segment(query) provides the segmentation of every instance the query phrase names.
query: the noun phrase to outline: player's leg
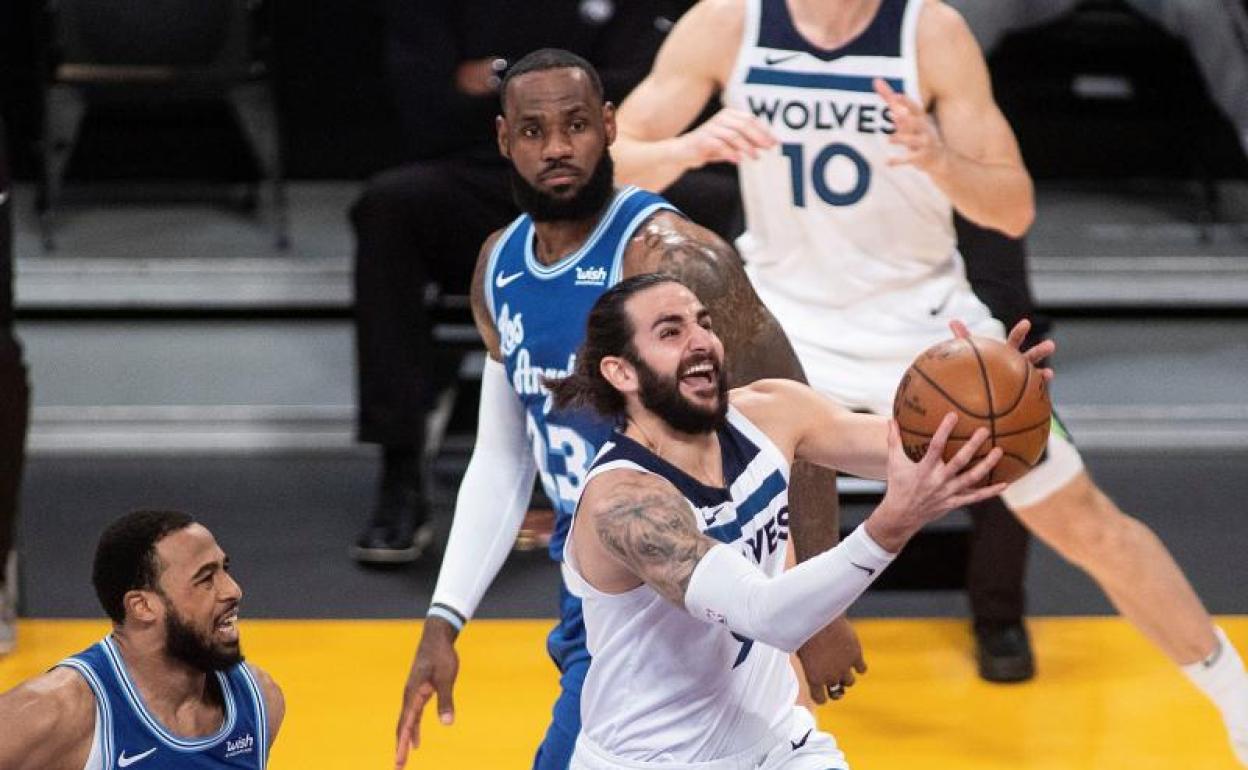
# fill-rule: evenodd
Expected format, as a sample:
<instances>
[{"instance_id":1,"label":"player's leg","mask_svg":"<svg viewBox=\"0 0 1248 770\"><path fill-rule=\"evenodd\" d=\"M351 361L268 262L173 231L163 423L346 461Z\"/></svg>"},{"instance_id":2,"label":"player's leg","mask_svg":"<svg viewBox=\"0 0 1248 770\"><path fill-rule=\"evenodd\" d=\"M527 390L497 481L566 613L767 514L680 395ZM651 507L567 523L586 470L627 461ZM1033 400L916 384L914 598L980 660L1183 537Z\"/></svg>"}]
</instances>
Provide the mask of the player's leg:
<instances>
[{"instance_id":1,"label":"player's leg","mask_svg":"<svg viewBox=\"0 0 1248 770\"><path fill-rule=\"evenodd\" d=\"M849 764L833 736L819 730L812 715L803 708L796 708L786 730L787 734L769 751L758 766L758 770L848 770Z\"/></svg>"},{"instance_id":2,"label":"player's leg","mask_svg":"<svg viewBox=\"0 0 1248 770\"><path fill-rule=\"evenodd\" d=\"M1025 605L1024 577L1030 537L1026 529L998 498L967 507L973 524L967 566L967 593L970 602L979 674L986 680L1000 682L1024 681L1034 676L1034 659L1023 620ZM977 225L956 214L954 219L959 249L973 293L1008 330L1025 318L1032 320L1032 330L1026 345L1030 346L1043 339L1049 327L1048 319L1037 316L1029 283L1025 242Z\"/></svg>"},{"instance_id":3,"label":"player's leg","mask_svg":"<svg viewBox=\"0 0 1248 770\"><path fill-rule=\"evenodd\" d=\"M478 249L488 234L515 215L507 195L505 167L500 164L472 164L461 161L431 161L412 164L377 175L351 209L351 219L357 242L354 273L359 406L358 421L359 440L381 445L383 464L378 502L372 517L352 549L353 557L366 562L407 562L419 556L414 542L426 517L421 485L420 456L424 441L425 421L434 396L431 329L424 298L430 281L455 282L446 290L466 293Z\"/></svg>"},{"instance_id":4,"label":"player's leg","mask_svg":"<svg viewBox=\"0 0 1248 770\"><path fill-rule=\"evenodd\" d=\"M548 652L560 671L560 693L552 709L552 720L534 758L533 770L564 770L568 768L580 729L580 697L585 677L591 660L587 647L580 600L568 593L566 588L561 586L561 616L559 622L549 635L547 642Z\"/></svg>"},{"instance_id":5,"label":"player's leg","mask_svg":"<svg viewBox=\"0 0 1248 770\"><path fill-rule=\"evenodd\" d=\"M1055 430L1045 461L1005 493L1006 502L1033 533L1094 579L1122 614L1186 672L1190 679L1220 708L1240 760L1248 765L1248 679L1237 651L1220 632L1164 544L1145 524L1126 514L1096 486L1082 466L1077 451L1060 430Z\"/></svg>"}]
</instances>

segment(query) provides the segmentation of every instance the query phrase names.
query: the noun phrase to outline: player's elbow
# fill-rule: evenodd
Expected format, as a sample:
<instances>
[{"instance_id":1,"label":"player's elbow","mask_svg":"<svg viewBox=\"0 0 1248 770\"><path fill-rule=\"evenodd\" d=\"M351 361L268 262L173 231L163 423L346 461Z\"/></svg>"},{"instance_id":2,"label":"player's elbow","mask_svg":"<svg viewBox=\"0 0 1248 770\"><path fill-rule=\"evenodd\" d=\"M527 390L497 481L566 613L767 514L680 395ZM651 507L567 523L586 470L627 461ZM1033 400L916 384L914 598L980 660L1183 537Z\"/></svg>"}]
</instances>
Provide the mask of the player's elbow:
<instances>
[{"instance_id":1,"label":"player's elbow","mask_svg":"<svg viewBox=\"0 0 1248 770\"><path fill-rule=\"evenodd\" d=\"M1022 238L1029 230L1035 219L1035 210L1034 199L1029 196L1027 200L1023 203L1014 207L1008 219L1001 229L1004 234L1015 239Z\"/></svg>"}]
</instances>

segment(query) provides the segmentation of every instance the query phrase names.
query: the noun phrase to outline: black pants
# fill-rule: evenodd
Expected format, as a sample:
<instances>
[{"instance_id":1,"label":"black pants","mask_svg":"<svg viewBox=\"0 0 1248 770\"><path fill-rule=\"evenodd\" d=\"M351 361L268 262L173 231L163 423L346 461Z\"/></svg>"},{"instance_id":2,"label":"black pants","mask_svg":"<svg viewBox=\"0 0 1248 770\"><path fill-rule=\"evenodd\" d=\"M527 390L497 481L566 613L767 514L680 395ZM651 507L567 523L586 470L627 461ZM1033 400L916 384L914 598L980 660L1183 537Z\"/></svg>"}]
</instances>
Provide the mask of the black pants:
<instances>
[{"instance_id":1,"label":"black pants","mask_svg":"<svg viewBox=\"0 0 1248 770\"><path fill-rule=\"evenodd\" d=\"M1020 620L1025 611L1024 584L1029 533L998 497L970 507L972 530L967 577L967 589L973 618L978 622L1010 622ZM1047 319L1036 317L1028 280L1024 242L978 226L956 216L958 243L966 264L968 278L975 293L1008 330L1021 319L1030 318L1034 324L1029 342L1042 338L1049 326Z\"/></svg>"},{"instance_id":2,"label":"black pants","mask_svg":"<svg viewBox=\"0 0 1248 770\"><path fill-rule=\"evenodd\" d=\"M421 161L384 172L371 180L350 211L356 238L355 305L359 410L357 435L361 441L392 447L419 447L423 442L423 423L441 380L454 366L439 365L439 352L431 340L431 320L423 298L429 283L437 283L446 293L467 294L480 245L491 232L506 225L519 214L511 199L506 161L453 160ZM735 170L710 169L689 175L667 191L667 197L694 220L730 237L741 231Z\"/></svg>"},{"instance_id":3,"label":"black pants","mask_svg":"<svg viewBox=\"0 0 1248 770\"><path fill-rule=\"evenodd\" d=\"M0 570L13 545L16 526L19 487L22 472L29 405L29 389L20 347L12 331L14 318L12 288L13 237L11 216L12 202L9 168L3 126L0 122L0 197L0 268Z\"/></svg>"}]
</instances>

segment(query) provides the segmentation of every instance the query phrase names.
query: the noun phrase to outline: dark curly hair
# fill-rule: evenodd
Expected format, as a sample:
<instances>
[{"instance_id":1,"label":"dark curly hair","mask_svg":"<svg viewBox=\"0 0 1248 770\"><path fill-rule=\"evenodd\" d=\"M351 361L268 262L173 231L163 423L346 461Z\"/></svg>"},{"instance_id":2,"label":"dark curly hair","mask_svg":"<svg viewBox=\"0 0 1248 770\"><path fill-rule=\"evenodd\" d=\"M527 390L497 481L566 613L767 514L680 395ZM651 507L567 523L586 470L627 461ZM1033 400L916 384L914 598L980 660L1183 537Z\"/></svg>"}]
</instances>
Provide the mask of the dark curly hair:
<instances>
[{"instance_id":1,"label":"dark curly hair","mask_svg":"<svg viewBox=\"0 0 1248 770\"><path fill-rule=\"evenodd\" d=\"M99 602L109 617L117 624L123 623L125 618L124 596L131 590L155 589L163 568L155 548L162 539L195 523L195 519L188 514L175 511L154 511L140 510L123 515L106 528L98 542L93 567L92 580Z\"/></svg>"}]
</instances>

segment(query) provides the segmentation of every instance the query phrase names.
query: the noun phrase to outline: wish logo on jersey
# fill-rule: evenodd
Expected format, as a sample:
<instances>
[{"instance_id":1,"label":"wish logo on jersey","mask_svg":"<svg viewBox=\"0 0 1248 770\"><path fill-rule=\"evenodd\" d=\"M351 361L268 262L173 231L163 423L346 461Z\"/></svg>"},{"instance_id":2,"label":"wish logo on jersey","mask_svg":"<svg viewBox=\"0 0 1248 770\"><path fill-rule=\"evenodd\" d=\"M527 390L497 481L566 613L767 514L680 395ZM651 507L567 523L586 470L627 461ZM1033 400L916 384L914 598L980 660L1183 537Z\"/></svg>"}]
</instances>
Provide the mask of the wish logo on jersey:
<instances>
[{"instance_id":1,"label":"wish logo on jersey","mask_svg":"<svg viewBox=\"0 0 1248 770\"><path fill-rule=\"evenodd\" d=\"M575 285L580 286L593 286L602 287L606 285L608 276L608 272L606 268L601 266L586 268L578 267L575 268L576 276Z\"/></svg>"},{"instance_id":2,"label":"wish logo on jersey","mask_svg":"<svg viewBox=\"0 0 1248 770\"><path fill-rule=\"evenodd\" d=\"M225 755L227 759L237 756L250 753L254 750L255 744L255 738L248 732L245 736L232 740L227 741Z\"/></svg>"}]
</instances>

